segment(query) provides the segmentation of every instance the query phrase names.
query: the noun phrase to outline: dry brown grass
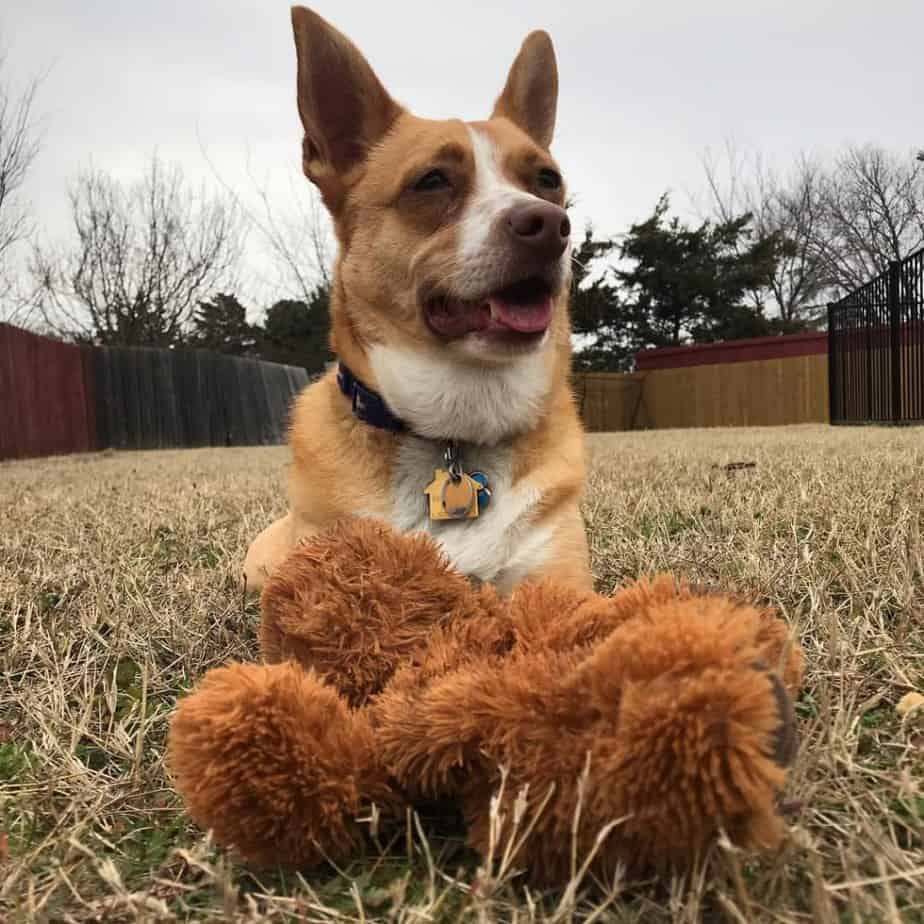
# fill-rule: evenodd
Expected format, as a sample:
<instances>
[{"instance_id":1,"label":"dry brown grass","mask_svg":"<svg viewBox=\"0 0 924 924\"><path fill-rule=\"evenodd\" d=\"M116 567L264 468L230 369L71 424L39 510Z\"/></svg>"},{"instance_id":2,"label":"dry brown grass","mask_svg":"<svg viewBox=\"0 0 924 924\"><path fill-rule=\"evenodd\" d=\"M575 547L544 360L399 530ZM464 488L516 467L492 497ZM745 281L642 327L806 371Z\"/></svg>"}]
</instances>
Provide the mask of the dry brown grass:
<instances>
[{"instance_id":1,"label":"dry brown grass","mask_svg":"<svg viewBox=\"0 0 924 924\"><path fill-rule=\"evenodd\" d=\"M479 870L446 822L411 821L406 836L343 871L325 870L308 877L253 877L219 854L184 819L163 770L164 734L172 704L206 669L231 657L253 658L256 607L242 599L236 571L247 540L282 507L283 448L119 454L0 465L0 867L0 906L11 920L75 921L224 919L242 921L464 920L747 921L921 921L924 912L924 714L901 719L894 707L905 692L924 688L924 436L921 431L797 428L787 430L650 433L596 437L586 513L602 589L652 569L669 569L697 579L759 593L777 604L798 630L808 657L808 677L799 707L803 745L786 800L792 834L779 856L754 859L725 846L689 881L605 887L577 881L560 896L525 895L503 866L502 831L492 868ZM722 466L739 460L757 467L728 472Z\"/></svg>"}]
</instances>

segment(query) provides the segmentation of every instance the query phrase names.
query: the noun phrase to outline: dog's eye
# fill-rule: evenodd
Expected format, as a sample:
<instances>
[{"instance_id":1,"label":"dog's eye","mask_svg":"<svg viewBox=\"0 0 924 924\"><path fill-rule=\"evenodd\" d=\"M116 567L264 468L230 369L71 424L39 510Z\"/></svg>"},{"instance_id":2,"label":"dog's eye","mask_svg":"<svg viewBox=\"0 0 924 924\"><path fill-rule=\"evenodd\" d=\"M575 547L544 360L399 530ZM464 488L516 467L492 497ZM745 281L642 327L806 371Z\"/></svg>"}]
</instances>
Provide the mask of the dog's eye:
<instances>
[{"instance_id":1,"label":"dog's eye","mask_svg":"<svg viewBox=\"0 0 924 924\"><path fill-rule=\"evenodd\" d=\"M539 186L545 189L552 190L557 190L561 188L562 182L561 176L555 171L549 168L544 168L539 171L537 179Z\"/></svg>"},{"instance_id":2,"label":"dog's eye","mask_svg":"<svg viewBox=\"0 0 924 924\"><path fill-rule=\"evenodd\" d=\"M450 183L444 172L438 169L433 169L426 173L418 180L414 183L413 188L415 191L428 192L446 188L450 186Z\"/></svg>"}]
</instances>

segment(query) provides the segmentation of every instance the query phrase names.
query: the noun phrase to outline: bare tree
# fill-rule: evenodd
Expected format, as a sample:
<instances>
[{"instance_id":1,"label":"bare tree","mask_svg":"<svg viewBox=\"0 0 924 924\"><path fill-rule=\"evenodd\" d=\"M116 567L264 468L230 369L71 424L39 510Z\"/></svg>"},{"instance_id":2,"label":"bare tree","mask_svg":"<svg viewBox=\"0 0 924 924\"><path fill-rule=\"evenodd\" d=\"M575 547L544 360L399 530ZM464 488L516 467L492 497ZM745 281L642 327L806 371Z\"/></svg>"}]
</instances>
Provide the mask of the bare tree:
<instances>
[{"instance_id":1,"label":"bare tree","mask_svg":"<svg viewBox=\"0 0 924 924\"><path fill-rule=\"evenodd\" d=\"M224 178L203 146L202 153L215 179L235 203L246 218L249 227L255 229L265 245L270 268L268 273L258 274L261 288L270 295L270 299L295 298L307 304L312 304L320 290L330 291L336 246L331 221L315 186L307 181L301 173L289 172L287 176L287 188L281 196L279 189L272 190L266 178L258 178L248 160L247 172L253 197L242 198L236 186Z\"/></svg>"},{"instance_id":2,"label":"bare tree","mask_svg":"<svg viewBox=\"0 0 924 924\"><path fill-rule=\"evenodd\" d=\"M823 315L828 299L830 285L821 259L814 244L823 220L823 200L824 174L819 162L803 155L792 170L781 178L770 173L759 189L766 213L765 228L775 230L781 235L782 243L778 265L769 285L783 321L813 321Z\"/></svg>"},{"instance_id":3,"label":"bare tree","mask_svg":"<svg viewBox=\"0 0 924 924\"><path fill-rule=\"evenodd\" d=\"M282 210L275 204L266 184L253 181L260 204L260 215L251 215L251 221L265 240L284 289L308 304L312 303L318 288L330 290L334 251L333 235L330 220L315 187L300 177L294 183L290 177L289 209Z\"/></svg>"},{"instance_id":4,"label":"bare tree","mask_svg":"<svg viewBox=\"0 0 924 924\"><path fill-rule=\"evenodd\" d=\"M131 346L168 346L182 342L198 301L221 287L233 285L232 275L242 252L244 234L240 211L233 201L190 188L179 167L166 168L155 156L142 179L126 186L102 171L85 172L76 180L69 194L75 241L59 254L36 248L32 268L42 299L42 309L47 323L59 332L106 345Z\"/></svg>"},{"instance_id":5,"label":"bare tree","mask_svg":"<svg viewBox=\"0 0 924 924\"><path fill-rule=\"evenodd\" d=\"M749 156L738 151L733 144L728 143L721 159L708 152L702 159L706 180L708 197L704 215L725 223L746 214L751 214L755 233L762 238L776 237L779 242L777 266L766 287L751 293L751 302L760 308L769 300L780 318L787 325L814 320L820 313L824 304L823 291L827 287L813 243L820 218L820 200L821 172L817 163L803 157L793 171L783 178L765 166L759 155Z\"/></svg>"},{"instance_id":6,"label":"bare tree","mask_svg":"<svg viewBox=\"0 0 924 924\"><path fill-rule=\"evenodd\" d=\"M884 271L891 260L898 260L924 245L924 152L910 158L873 145L847 147L834 161L826 164L803 155L789 172L781 175L765 168L759 157L747 158L728 145L723 159L704 157L709 214L723 221L746 212L753 214L755 230L761 235L778 234L781 239L780 258L768 292L783 321L810 320L817 317L829 299L855 288ZM763 299L767 293L757 291L752 298Z\"/></svg>"},{"instance_id":7,"label":"bare tree","mask_svg":"<svg viewBox=\"0 0 924 924\"><path fill-rule=\"evenodd\" d=\"M18 91L14 89L7 75L5 58L0 57L0 318L10 321L20 320L26 310L27 300L17 294L12 265L15 250L31 235L33 228L29 212L21 196L22 186L39 151L40 137L36 123L35 104L39 81L35 78Z\"/></svg>"},{"instance_id":8,"label":"bare tree","mask_svg":"<svg viewBox=\"0 0 924 924\"><path fill-rule=\"evenodd\" d=\"M822 188L822 222L816 229L813 245L829 284L838 291L848 291L861 285L886 269L890 261L900 259L924 245L924 161L913 159L870 145L848 147L827 173Z\"/></svg>"}]
</instances>

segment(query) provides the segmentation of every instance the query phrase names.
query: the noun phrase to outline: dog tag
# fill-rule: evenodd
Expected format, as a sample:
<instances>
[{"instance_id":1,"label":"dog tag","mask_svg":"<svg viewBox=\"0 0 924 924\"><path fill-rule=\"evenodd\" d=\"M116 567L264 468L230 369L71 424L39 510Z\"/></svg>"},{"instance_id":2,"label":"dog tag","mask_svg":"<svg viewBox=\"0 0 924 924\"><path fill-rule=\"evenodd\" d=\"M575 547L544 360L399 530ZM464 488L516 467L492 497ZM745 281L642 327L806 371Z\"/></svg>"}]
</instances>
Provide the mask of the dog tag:
<instances>
[{"instance_id":1,"label":"dog tag","mask_svg":"<svg viewBox=\"0 0 924 924\"><path fill-rule=\"evenodd\" d=\"M477 503L478 485L467 475L463 474L458 480L449 479L443 486L442 495L442 508L450 519L459 519L468 518L473 510L477 516Z\"/></svg>"},{"instance_id":2,"label":"dog tag","mask_svg":"<svg viewBox=\"0 0 924 924\"><path fill-rule=\"evenodd\" d=\"M429 503L429 516L431 520L456 520L477 518L479 511L478 503L480 485L470 476L463 474L458 479L453 479L449 472L443 469L435 469L433 481L425 489Z\"/></svg>"}]
</instances>

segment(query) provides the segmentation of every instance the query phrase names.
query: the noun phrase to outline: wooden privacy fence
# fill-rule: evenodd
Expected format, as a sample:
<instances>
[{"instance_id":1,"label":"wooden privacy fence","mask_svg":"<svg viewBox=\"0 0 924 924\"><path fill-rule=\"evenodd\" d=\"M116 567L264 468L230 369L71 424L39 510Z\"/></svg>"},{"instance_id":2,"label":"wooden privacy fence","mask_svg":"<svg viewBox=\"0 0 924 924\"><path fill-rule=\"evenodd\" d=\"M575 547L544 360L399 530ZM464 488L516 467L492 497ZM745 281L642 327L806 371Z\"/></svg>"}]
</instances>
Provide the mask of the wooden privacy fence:
<instances>
[{"instance_id":1,"label":"wooden privacy fence","mask_svg":"<svg viewBox=\"0 0 924 924\"><path fill-rule=\"evenodd\" d=\"M292 398L309 382L305 369L201 351L113 348L71 345L0 324L0 459L89 451L110 447L124 449L269 444L283 442Z\"/></svg>"},{"instance_id":2,"label":"wooden privacy fence","mask_svg":"<svg viewBox=\"0 0 924 924\"><path fill-rule=\"evenodd\" d=\"M92 375L86 364L88 354L84 348L35 335L6 324L0 324L0 459L89 451L97 448L95 408Z\"/></svg>"},{"instance_id":3,"label":"wooden privacy fence","mask_svg":"<svg viewBox=\"0 0 924 924\"><path fill-rule=\"evenodd\" d=\"M284 439L291 399L309 382L305 369L198 351L81 347L56 341L0 324L0 459L92 450L108 447L124 449L278 443ZM574 386L586 427L592 431L668 428L757 426L828 421L828 375L827 334L821 333L646 351L638 355L634 374L592 373L574 375Z\"/></svg>"},{"instance_id":4,"label":"wooden privacy fence","mask_svg":"<svg viewBox=\"0 0 924 924\"><path fill-rule=\"evenodd\" d=\"M306 370L202 351L143 349L98 348L92 351L99 444L116 448L144 448L274 444L284 441L291 399L309 382Z\"/></svg>"},{"instance_id":5,"label":"wooden privacy fence","mask_svg":"<svg viewBox=\"0 0 924 924\"><path fill-rule=\"evenodd\" d=\"M575 376L575 390L588 431L706 427L766 426L828 421L828 378L826 333L804 334L647 351L636 356L636 373L586 373Z\"/></svg>"}]
</instances>

